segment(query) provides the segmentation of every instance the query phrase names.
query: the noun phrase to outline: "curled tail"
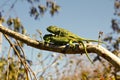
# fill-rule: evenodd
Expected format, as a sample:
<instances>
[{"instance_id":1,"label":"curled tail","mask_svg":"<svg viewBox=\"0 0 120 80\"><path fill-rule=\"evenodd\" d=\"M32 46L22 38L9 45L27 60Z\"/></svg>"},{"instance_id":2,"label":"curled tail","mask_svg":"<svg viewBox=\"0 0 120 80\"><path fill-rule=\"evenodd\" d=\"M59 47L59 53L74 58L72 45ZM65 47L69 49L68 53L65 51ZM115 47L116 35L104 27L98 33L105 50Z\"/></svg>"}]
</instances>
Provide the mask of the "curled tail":
<instances>
[{"instance_id":1,"label":"curled tail","mask_svg":"<svg viewBox=\"0 0 120 80\"><path fill-rule=\"evenodd\" d=\"M85 51L85 53L90 62L93 64L93 62L90 58L88 54L87 49L83 42L81 41L78 42L81 43Z\"/></svg>"}]
</instances>

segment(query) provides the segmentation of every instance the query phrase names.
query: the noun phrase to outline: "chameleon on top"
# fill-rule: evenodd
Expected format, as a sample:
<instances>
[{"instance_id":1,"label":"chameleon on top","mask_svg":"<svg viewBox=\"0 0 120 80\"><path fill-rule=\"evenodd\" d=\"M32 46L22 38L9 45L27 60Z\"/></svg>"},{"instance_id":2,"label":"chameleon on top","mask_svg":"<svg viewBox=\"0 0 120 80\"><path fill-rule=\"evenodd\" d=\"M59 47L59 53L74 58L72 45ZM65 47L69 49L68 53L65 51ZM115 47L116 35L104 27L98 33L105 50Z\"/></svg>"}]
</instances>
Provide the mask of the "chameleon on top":
<instances>
[{"instance_id":1,"label":"chameleon on top","mask_svg":"<svg viewBox=\"0 0 120 80\"><path fill-rule=\"evenodd\" d=\"M70 36L76 38L80 37L78 36L75 34L74 34L71 32L62 28L55 26L50 26L47 28L47 32L48 30L51 34L52 33L56 35L63 36Z\"/></svg>"}]
</instances>

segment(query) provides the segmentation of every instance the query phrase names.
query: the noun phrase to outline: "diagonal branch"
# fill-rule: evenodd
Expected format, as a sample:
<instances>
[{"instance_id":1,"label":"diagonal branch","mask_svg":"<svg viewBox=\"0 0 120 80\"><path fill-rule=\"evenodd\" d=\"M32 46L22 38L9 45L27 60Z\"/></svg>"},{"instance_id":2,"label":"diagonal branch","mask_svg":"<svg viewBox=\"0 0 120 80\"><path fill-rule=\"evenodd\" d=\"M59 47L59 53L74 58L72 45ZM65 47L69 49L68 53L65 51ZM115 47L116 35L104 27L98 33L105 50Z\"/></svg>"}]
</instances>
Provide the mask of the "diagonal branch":
<instances>
[{"instance_id":1,"label":"diagonal branch","mask_svg":"<svg viewBox=\"0 0 120 80\"><path fill-rule=\"evenodd\" d=\"M39 49L49 51L57 52L65 54L76 54L85 53L85 51L83 47L81 46L76 47L75 49L70 47L68 47L65 51L65 46L57 46L48 44L44 44L44 43L43 41L39 41L32 39L29 37L21 34L17 32L11 30L1 25L0 26L0 32L4 33L5 34L14 38L23 42L29 46ZM93 44L86 44L87 49L88 53L95 53L107 60L109 62L119 70L120 70L120 59L115 55L103 47L102 46L98 46Z\"/></svg>"}]
</instances>

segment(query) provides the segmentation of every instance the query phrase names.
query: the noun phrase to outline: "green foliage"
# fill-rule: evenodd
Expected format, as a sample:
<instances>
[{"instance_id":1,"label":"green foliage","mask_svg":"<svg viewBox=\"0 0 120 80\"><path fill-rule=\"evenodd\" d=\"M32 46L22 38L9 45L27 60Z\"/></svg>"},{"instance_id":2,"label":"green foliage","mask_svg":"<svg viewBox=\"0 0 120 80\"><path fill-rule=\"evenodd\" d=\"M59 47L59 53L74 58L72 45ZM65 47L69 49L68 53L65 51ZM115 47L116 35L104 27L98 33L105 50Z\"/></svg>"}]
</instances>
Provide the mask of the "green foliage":
<instances>
[{"instance_id":1,"label":"green foliage","mask_svg":"<svg viewBox=\"0 0 120 80\"><path fill-rule=\"evenodd\" d=\"M18 61L12 60L14 59L10 57L9 59L1 58L0 59L0 79L3 80L25 80L26 79L26 75L25 70L21 65L22 64Z\"/></svg>"}]
</instances>

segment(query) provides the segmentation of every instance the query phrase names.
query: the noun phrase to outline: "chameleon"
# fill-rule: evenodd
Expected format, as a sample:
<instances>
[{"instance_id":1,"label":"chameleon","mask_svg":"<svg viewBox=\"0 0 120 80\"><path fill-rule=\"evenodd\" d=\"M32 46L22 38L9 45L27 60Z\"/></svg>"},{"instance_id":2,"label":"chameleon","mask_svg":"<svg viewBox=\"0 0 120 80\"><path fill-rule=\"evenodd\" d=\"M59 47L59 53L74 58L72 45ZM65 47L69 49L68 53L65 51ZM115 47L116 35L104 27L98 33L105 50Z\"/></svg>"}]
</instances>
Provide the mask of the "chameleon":
<instances>
[{"instance_id":1,"label":"chameleon","mask_svg":"<svg viewBox=\"0 0 120 80\"><path fill-rule=\"evenodd\" d=\"M44 35L43 39L44 39L46 43L52 43L59 46L65 45L69 43L71 46L72 44L72 43L76 42L74 41L76 40L69 37L68 38L64 37L56 36L53 34L47 34L45 35Z\"/></svg>"},{"instance_id":2,"label":"chameleon","mask_svg":"<svg viewBox=\"0 0 120 80\"><path fill-rule=\"evenodd\" d=\"M91 63L93 63L91 59L89 57L87 53L86 47L85 46L83 42L81 41L78 42L76 39L70 37L66 37L56 36L52 34L47 34L45 35L44 35L43 39L44 39L46 43L52 43L58 46L62 46L63 45L69 44L69 45L74 47L74 44L72 43L81 43L82 44L84 49L85 49L86 56L87 56Z\"/></svg>"},{"instance_id":3,"label":"chameleon","mask_svg":"<svg viewBox=\"0 0 120 80\"><path fill-rule=\"evenodd\" d=\"M47 31L51 33L52 34L48 34L43 37L44 40L48 42L51 42L57 45L63 45L70 44L71 45L73 43L77 43L82 44L82 45L85 50L86 55L88 59L89 59L91 63L93 63L91 59L89 58L86 47L85 46L84 41L89 42L97 42L104 43L96 40L92 40L84 38L81 37L65 29L55 26L49 26L48 28L47 26Z\"/></svg>"}]
</instances>

